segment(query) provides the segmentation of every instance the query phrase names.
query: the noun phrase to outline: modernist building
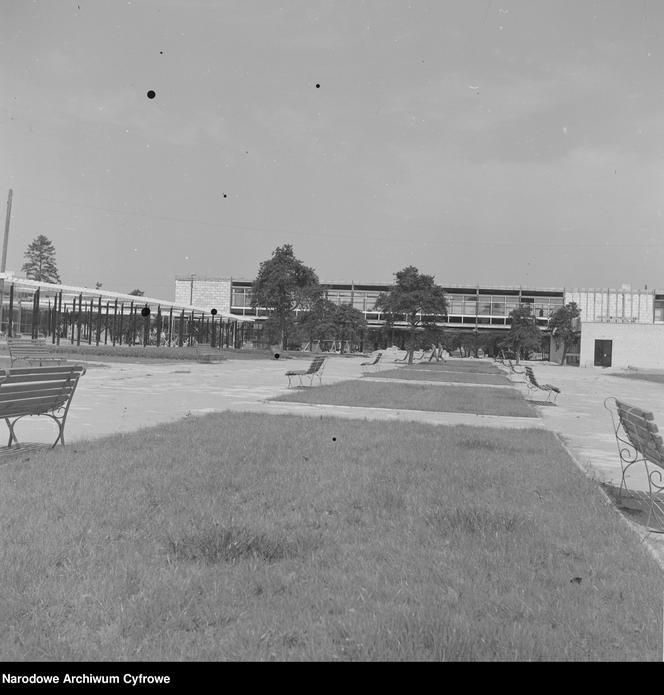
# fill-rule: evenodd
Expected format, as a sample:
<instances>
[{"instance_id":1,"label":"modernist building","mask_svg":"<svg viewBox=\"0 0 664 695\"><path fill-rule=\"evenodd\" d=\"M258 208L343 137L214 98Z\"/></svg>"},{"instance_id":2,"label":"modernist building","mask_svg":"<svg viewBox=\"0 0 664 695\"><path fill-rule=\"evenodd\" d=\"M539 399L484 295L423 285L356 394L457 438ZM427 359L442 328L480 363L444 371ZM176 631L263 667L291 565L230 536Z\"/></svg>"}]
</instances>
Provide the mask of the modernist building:
<instances>
[{"instance_id":1,"label":"modernist building","mask_svg":"<svg viewBox=\"0 0 664 695\"><path fill-rule=\"evenodd\" d=\"M568 351L567 363L571 365L618 367L664 368L664 294L655 290L636 289L624 284L621 288L581 289L487 286L444 286L448 301L448 317L441 325L466 331L509 331L508 315L518 305L529 305L539 327L546 331L550 316L565 303L576 302L580 310L580 341ZM252 317L259 322L266 317L266 310L252 307L252 280L214 277L177 276L175 286L175 301L182 304L191 303L201 306L216 306L222 313L241 317ZM370 328L379 328L385 324L385 317L374 307L378 295L391 289L391 284L335 283L323 283L326 298L333 302L350 304L363 312ZM551 340L550 359L559 360L561 350Z\"/></svg>"}]
</instances>

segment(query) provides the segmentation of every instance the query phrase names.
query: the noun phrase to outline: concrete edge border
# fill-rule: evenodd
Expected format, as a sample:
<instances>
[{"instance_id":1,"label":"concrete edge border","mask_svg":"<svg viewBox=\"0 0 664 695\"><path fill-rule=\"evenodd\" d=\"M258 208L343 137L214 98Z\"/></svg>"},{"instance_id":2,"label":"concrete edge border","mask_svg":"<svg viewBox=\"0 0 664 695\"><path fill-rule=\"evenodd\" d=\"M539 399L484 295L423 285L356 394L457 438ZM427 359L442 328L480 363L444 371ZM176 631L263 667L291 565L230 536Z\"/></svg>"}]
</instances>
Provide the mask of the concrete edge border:
<instances>
[{"instance_id":1,"label":"concrete edge border","mask_svg":"<svg viewBox=\"0 0 664 695\"><path fill-rule=\"evenodd\" d=\"M638 538L640 543L646 550L654 560L662 571L664 571L664 558L660 557L656 550L652 546L648 539L649 534L643 535L639 527L624 516L616 507L613 501L598 482L597 487L599 492L616 515ZM585 477L594 482L592 478L588 475L588 469L579 460L563 439L559 433L549 429L575 464Z\"/></svg>"}]
</instances>

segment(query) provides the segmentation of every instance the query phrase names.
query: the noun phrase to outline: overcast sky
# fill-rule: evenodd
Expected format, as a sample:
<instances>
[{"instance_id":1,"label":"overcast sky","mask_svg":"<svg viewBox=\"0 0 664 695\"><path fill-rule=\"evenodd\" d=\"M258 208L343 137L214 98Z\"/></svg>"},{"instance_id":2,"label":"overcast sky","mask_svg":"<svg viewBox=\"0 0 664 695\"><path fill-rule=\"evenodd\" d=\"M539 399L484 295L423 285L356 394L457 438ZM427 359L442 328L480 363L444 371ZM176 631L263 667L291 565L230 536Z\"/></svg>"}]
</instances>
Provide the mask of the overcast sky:
<instances>
[{"instance_id":1,"label":"overcast sky","mask_svg":"<svg viewBox=\"0 0 664 695\"><path fill-rule=\"evenodd\" d=\"M0 0L0 215L10 187L14 194L7 268L20 271L26 246L40 233L54 241L62 282L126 292L138 287L154 297L173 298L175 274L254 278L260 263L279 245L291 242L298 257L317 271L322 281L389 282L396 271L411 263L444 285L467 284L560 287L664 287L664 4L658 0L353 0L324 2L315 0Z\"/></svg>"}]
</instances>

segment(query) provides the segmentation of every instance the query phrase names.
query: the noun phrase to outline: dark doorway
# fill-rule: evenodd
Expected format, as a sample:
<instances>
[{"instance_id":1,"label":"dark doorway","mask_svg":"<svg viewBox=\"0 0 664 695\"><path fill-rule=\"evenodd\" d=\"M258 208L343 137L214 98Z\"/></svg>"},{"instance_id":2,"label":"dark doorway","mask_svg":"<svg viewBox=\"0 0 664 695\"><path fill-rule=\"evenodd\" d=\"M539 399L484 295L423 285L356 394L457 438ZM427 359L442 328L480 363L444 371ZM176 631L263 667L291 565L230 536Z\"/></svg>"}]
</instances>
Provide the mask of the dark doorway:
<instances>
[{"instance_id":1,"label":"dark doorway","mask_svg":"<svg viewBox=\"0 0 664 695\"><path fill-rule=\"evenodd\" d=\"M610 367L612 360L612 340L595 340L595 351L594 364L595 366Z\"/></svg>"}]
</instances>

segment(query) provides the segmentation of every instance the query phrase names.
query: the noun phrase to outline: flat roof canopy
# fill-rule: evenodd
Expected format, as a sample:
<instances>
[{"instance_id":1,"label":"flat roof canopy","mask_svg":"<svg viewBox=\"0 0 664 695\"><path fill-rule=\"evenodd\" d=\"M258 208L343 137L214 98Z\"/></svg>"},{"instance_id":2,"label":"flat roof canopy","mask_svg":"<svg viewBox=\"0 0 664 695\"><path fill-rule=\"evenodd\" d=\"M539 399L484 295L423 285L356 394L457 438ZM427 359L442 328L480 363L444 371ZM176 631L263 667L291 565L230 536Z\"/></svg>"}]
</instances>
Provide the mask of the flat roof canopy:
<instances>
[{"instance_id":1,"label":"flat roof canopy","mask_svg":"<svg viewBox=\"0 0 664 695\"><path fill-rule=\"evenodd\" d=\"M8 285L13 285L15 290L33 293L39 288L41 297L54 297L62 291L63 301L68 302L83 296L84 301L97 300L101 299L102 303L116 301L127 304L132 302L144 305L155 305L167 310L171 308L180 312L210 313L214 307L210 306L204 307L189 305L141 295L133 295L92 288L49 283L17 277L7 273L0 273L0 281L4 280L6 298ZM234 315L217 311L216 317L235 321L253 323L255 318Z\"/></svg>"}]
</instances>

